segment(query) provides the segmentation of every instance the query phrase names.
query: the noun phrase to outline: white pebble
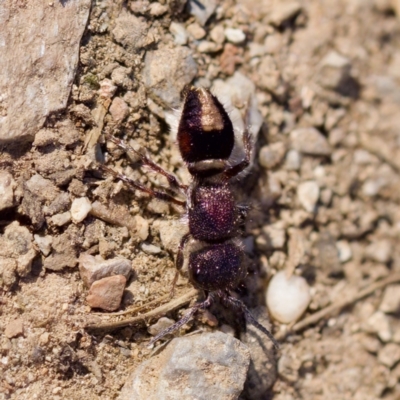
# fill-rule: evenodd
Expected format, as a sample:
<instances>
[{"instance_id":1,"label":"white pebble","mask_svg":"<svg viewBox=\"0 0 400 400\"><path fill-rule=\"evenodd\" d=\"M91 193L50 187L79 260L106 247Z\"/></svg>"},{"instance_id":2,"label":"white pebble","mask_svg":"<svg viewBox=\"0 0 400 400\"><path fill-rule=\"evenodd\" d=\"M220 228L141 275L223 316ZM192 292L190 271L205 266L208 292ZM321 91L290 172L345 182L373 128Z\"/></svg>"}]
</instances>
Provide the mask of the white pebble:
<instances>
[{"instance_id":1,"label":"white pebble","mask_svg":"<svg viewBox=\"0 0 400 400\"><path fill-rule=\"evenodd\" d=\"M314 212L317 202L319 198L319 194L320 192L318 184L314 181L306 181L299 184L297 190L297 196L301 205L303 206L306 211L310 212Z\"/></svg>"},{"instance_id":2,"label":"white pebble","mask_svg":"<svg viewBox=\"0 0 400 400\"><path fill-rule=\"evenodd\" d=\"M162 251L160 247L150 244L146 243L142 243L141 246L142 249L145 253L150 254L158 254Z\"/></svg>"},{"instance_id":3,"label":"white pebble","mask_svg":"<svg viewBox=\"0 0 400 400\"><path fill-rule=\"evenodd\" d=\"M78 198L73 201L70 209L72 221L77 224L83 221L92 209L92 205L90 201L87 197L81 197L83 198Z\"/></svg>"},{"instance_id":4,"label":"white pebble","mask_svg":"<svg viewBox=\"0 0 400 400\"><path fill-rule=\"evenodd\" d=\"M246 38L246 37L245 33L241 30L240 29L226 28L224 32L225 34L226 39L230 42L236 44L243 43Z\"/></svg>"},{"instance_id":5,"label":"white pebble","mask_svg":"<svg viewBox=\"0 0 400 400\"><path fill-rule=\"evenodd\" d=\"M51 253L52 236L48 235L44 236L41 236L37 234L35 234L34 237L35 241L39 248L42 253L46 256L47 256Z\"/></svg>"},{"instance_id":6,"label":"white pebble","mask_svg":"<svg viewBox=\"0 0 400 400\"><path fill-rule=\"evenodd\" d=\"M285 271L280 271L272 278L267 289L266 298L267 305L272 317L282 323L288 324L297 320L302 315L309 305L311 298L310 289L305 279L299 276L293 275L288 279Z\"/></svg>"},{"instance_id":7,"label":"white pebble","mask_svg":"<svg viewBox=\"0 0 400 400\"><path fill-rule=\"evenodd\" d=\"M170 31L174 37L174 40L175 44L181 45L185 45L186 44L188 39L188 35L186 30L183 24L174 22L172 22L169 28Z\"/></svg>"},{"instance_id":8,"label":"white pebble","mask_svg":"<svg viewBox=\"0 0 400 400\"><path fill-rule=\"evenodd\" d=\"M348 242L344 240L343 240L336 242L336 246L339 254L339 259L341 263L344 263L348 261L352 258L352 251L350 246Z\"/></svg>"}]
</instances>

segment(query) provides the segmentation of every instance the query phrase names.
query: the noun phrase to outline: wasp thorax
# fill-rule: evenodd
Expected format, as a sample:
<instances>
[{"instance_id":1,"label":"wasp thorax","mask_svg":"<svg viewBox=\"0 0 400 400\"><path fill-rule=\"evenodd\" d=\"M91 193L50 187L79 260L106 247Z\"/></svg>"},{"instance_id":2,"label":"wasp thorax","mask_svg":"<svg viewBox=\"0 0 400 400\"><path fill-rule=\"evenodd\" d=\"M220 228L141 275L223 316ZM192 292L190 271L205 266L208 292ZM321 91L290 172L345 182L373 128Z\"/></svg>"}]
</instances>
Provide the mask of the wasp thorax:
<instances>
[{"instance_id":1,"label":"wasp thorax","mask_svg":"<svg viewBox=\"0 0 400 400\"><path fill-rule=\"evenodd\" d=\"M220 159L228 159L231 154L234 144L234 132L232 123L225 109L215 96L209 91L202 88L200 89L192 87L188 91L185 98L181 117L178 129L178 140L180 151L185 162L190 163L207 160Z\"/></svg>"}]
</instances>

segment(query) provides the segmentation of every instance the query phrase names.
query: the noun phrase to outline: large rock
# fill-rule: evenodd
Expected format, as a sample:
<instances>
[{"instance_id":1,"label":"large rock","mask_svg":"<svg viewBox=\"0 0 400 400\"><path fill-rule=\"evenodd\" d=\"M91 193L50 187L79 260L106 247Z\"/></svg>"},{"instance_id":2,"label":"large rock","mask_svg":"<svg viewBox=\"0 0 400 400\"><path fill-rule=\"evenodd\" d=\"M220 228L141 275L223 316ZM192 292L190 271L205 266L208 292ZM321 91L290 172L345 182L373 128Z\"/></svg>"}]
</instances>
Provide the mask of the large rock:
<instances>
[{"instance_id":1,"label":"large rock","mask_svg":"<svg viewBox=\"0 0 400 400\"><path fill-rule=\"evenodd\" d=\"M189 399L206 400L212 399L225 400L233 400L238 398L243 388L250 360L249 351L239 340L220 332L215 332L174 339L164 351L140 365L128 379L120 395L119 400L132 400L136 399L157 400L185 400Z\"/></svg>"},{"instance_id":2,"label":"large rock","mask_svg":"<svg viewBox=\"0 0 400 400\"><path fill-rule=\"evenodd\" d=\"M34 135L42 126L47 116L52 113L66 107L78 60L79 52L79 44L87 22L91 1L85 0L45 2L41 0L30 0L25 7L20 7L15 4L15 0L0 1L0 40L1 46L0 69L0 142L19 140L33 140Z\"/></svg>"}]
</instances>

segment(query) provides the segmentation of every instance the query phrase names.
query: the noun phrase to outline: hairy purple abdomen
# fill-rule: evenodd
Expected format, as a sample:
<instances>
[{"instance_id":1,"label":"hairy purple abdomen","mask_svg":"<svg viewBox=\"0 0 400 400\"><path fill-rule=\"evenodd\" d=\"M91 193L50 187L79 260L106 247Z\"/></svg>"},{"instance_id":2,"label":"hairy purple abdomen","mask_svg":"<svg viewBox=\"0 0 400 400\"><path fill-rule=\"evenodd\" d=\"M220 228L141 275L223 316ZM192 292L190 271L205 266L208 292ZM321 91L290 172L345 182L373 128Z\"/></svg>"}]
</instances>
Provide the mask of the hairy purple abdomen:
<instances>
[{"instance_id":1,"label":"hairy purple abdomen","mask_svg":"<svg viewBox=\"0 0 400 400\"><path fill-rule=\"evenodd\" d=\"M216 184L210 185L198 186L194 188L191 196L192 202L189 212L189 226L190 232L195 239L203 241L217 241L226 239L236 235L237 209L235 204L235 200L229 187L227 184Z\"/></svg>"},{"instance_id":2,"label":"hairy purple abdomen","mask_svg":"<svg viewBox=\"0 0 400 400\"><path fill-rule=\"evenodd\" d=\"M189 255L189 275L191 280L196 287L208 291L232 289L236 287L245 276L246 270L243 264L243 251L237 246L232 243L225 243L210 245Z\"/></svg>"}]
</instances>

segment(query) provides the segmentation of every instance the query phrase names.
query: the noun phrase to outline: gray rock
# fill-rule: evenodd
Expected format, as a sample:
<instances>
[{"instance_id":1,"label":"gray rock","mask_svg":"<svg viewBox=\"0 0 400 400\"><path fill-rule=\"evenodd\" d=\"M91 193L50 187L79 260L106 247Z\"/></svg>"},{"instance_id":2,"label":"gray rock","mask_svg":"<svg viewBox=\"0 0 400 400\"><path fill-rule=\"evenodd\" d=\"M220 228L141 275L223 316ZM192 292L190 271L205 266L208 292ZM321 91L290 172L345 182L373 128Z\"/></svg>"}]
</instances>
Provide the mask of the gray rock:
<instances>
[{"instance_id":1,"label":"gray rock","mask_svg":"<svg viewBox=\"0 0 400 400\"><path fill-rule=\"evenodd\" d=\"M274 167L280 163L283 158L285 154L286 150L285 144L281 142L278 142L262 147L259 154L259 161L262 166L269 169Z\"/></svg>"},{"instance_id":2,"label":"gray rock","mask_svg":"<svg viewBox=\"0 0 400 400\"><path fill-rule=\"evenodd\" d=\"M188 5L188 9L189 13L195 17L197 21L200 25L204 26L208 20L214 12L217 6L218 2L215 0L189 0Z\"/></svg>"},{"instance_id":3,"label":"gray rock","mask_svg":"<svg viewBox=\"0 0 400 400\"><path fill-rule=\"evenodd\" d=\"M0 171L0 211L10 207L14 206L14 189L16 188L16 184L14 180L12 175L7 171Z\"/></svg>"},{"instance_id":4,"label":"gray rock","mask_svg":"<svg viewBox=\"0 0 400 400\"><path fill-rule=\"evenodd\" d=\"M165 249L171 252L176 252L178 248L180 241L184 234L188 233L188 227L184 225L181 221L177 220L161 220L153 224L154 227L158 227L160 235L161 242L164 248Z\"/></svg>"},{"instance_id":5,"label":"gray rock","mask_svg":"<svg viewBox=\"0 0 400 400\"><path fill-rule=\"evenodd\" d=\"M289 170L299 170L301 165L301 154L296 150L291 149L287 152L285 160L285 168Z\"/></svg>"},{"instance_id":6,"label":"gray rock","mask_svg":"<svg viewBox=\"0 0 400 400\"><path fill-rule=\"evenodd\" d=\"M124 10L116 20L116 25L112 32L115 40L128 50L134 52L144 48L155 42L153 35L149 34L149 29L147 23L143 18L139 18Z\"/></svg>"},{"instance_id":7,"label":"gray rock","mask_svg":"<svg viewBox=\"0 0 400 400\"><path fill-rule=\"evenodd\" d=\"M180 103L180 94L185 85L190 83L197 74L197 66L190 50L186 47L178 47L173 49L167 48L162 48L154 51L150 51L146 53L143 75L145 85L152 97L156 98L160 103L169 108L179 107Z\"/></svg>"},{"instance_id":8,"label":"gray rock","mask_svg":"<svg viewBox=\"0 0 400 400\"><path fill-rule=\"evenodd\" d=\"M311 127L309 128L301 128L293 130L290 135L291 142L292 148L302 153L311 155L320 156L328 156L331 154L332 150L325 136L323 136L316 128Z\"/></svg>"},{"instance_id":9,"label":"gray rock","mask_svg":"<svg viewBox=\"0 0 400 400\"><path fill-rule=\"evenodd\" d=\"M164 351L140 365L128 379L119 396L119 400L143 399L152 400L185 400L189 399L206 400L212 399L225 400L237 399L242 391L250 360L249 352L244 344L228 335L218 332L177 338L168 345Z\"/></svg>"},{"instance_id":10,"label":"gray rock","mask_svg":"<svg viewBox=\"0 0 400 400\"><path fill-rule=\"evenodd\" d=\"M58 1L52 3L52 7L40 0L33 0L29 2L29 7L14 7L14 0L8 0L0 2L0 41L3 45L0 60L0 93L7 93L8 98L2 97L0 101L0 109L4 110L0 119L0 142L19 140L32 140L37 131L41 128L47 116L66 107L78 61L80 41L88 20L91 0L80 0L64 2Z\"/></svg>"},{"instance_id":11,"label":"gray rock","mask_svg":"<svg viewBox=\"0 0 400 400\"><path fill-rule=\"evenodd\" d=\"M0 269L0 275L2 275L4 281L12 283L17 274L22 277L28 275L31 269L32 262L37 253L33 245L33 239L32 235L26 227L20 226L19 222L15 221L5 228L4 233L0 238L0 258L2 261Z\"/></svg>"},{"instance_id":12,"label":"gray rock","mask_svg":"<svg viewBox=\"0 0 400 400\"><path fill-rule=\"evenodd\" d=\"M96 280L115 275L123 275L127 280L132 270L132 262L129 260L121 257L105 260L99 256L94 257L94 256L87 254L82 254L79 259L79 269L81 277L87 287L90 287Z\"/></svg>"}]
</instances>

